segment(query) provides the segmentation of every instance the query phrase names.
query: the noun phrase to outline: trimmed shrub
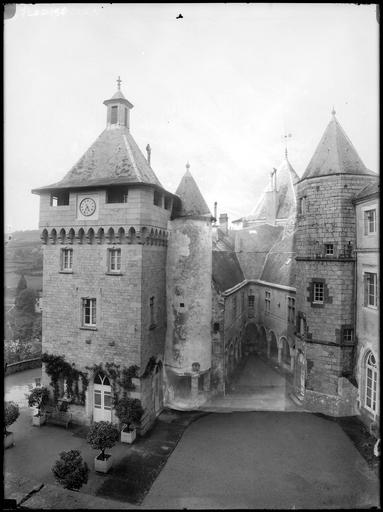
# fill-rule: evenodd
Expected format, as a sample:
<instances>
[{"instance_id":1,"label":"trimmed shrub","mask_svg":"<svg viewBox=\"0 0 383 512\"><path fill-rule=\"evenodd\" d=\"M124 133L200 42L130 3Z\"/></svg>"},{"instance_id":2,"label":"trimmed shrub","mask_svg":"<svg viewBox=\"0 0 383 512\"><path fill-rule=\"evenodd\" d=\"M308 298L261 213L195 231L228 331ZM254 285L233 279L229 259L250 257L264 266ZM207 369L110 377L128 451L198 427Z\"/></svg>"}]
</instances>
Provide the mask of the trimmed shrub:
<instances>
[{"instance_id":1,"label":"trimmed shrub","mask_svg":"<svg viewBox=\"0 0 383 512\"><path fill-rule=\"evenodd\" d=\"M87 441L93 449L97 449L101 451L99 458L100 460L104 460L107 458L105 454L105 448L112 448L119 439L119 431L112 423L104 421L95 422L91 427L87 436Z\"/></svg>"},{"instance_id":2,"label":"trimmed shrub","mask_svg":"<svg viewBox=\"0 0 383 512\"><path fill-rule=\"evenodd\" d=\"M130 431L139 423L144 412L141 403L139 399L134 399L125 397L120 399L116 405L115 410L116 415L119 419L123 426L122 428Z\"/></svg>"},{"instance_id":3,"label":"trimmed shrub","mask_svg":"<svg viewBox=\"0 0 383 512\"><path fill-rule=\"evenodd\" d=\"M5 437L8 433L7 431L7 427L8 427L14 423L18 418L20 414L19 407L15 402L11 401L4 403L4 433Z\"/></svg>"},{"instance_id":4,"label":"trimmed shrub","mask_svg":"<svg viewBox=\"0 0 383 512\"><path fill-rule=\"evenodd\" d=\"M71 450L67 452L64 451L59 454L61 457L57 460L52 468L52 471L57 482L65 488L72 490L79 490L88 480L89 469L87 463L83 461L80 451L76 450Z\"/></svg>"}]
</instances>

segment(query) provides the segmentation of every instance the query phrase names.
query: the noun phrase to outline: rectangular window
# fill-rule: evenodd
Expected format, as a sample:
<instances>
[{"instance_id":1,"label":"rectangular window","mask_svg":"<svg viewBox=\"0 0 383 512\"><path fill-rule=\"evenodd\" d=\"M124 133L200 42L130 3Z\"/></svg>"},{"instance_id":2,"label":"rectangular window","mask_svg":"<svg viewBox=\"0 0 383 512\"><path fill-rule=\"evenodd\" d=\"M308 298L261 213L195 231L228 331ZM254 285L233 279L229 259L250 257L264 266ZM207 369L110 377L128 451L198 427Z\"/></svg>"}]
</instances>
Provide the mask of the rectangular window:
<instances>
[{"instance_id":1,"label":"rectangular window","mask_svg":"<svg viewBox=\"0 0 383 512\"><path fill-rule=\"evenodd\" d=\"M370 307L377 307L377 273L364 273L365 289L365 306Z\"/></svg>"},{"instance_id":2,"label":"rectangular window","mask_svg":"<svg viewBox=\"0 0 383 512\"><path fill-rule=\"evenodd\" d=\"M325 254L328 255L334 255L334 245L332 244L325 244Z\"/></svg>"},{"instance_id":3,"label":"rectangular window","mask_svg":"<svg viewBox=\"0 0 383 512\"><path fill-rule=\"evenodd\" d=\"M127 203L128 201L128 189L120 188L116 189L112 188L107 190L106 195L106 203L110 204L113 203Z\"/></svg>"},{"instance_id":4,"label":"rectangular window","mask_svg":"<svg viewBox=\"0 0 383 512\"><path fill-rule=\"evenodd\" d=\"M118 107L116 106L112 106L111 109L111 124L117 124Z\"/></svg>"},{"instance_id":5,"label":"rectangular window","mask_svg":"<svg viewBox=\"0 0 383 512\"><path fill-rule=\"evenodd\" d=\"M295 298L289 297L288 298L288 322L295 324Z\"/></svg>"},{"instance_id":6,"label":"rectangular window","mask_svg":"<svg viewBox=\"0 0 383 512\"><path fill-rule=\"evenodd\" d=\"M266 313L268 313L270 312L271 298L271 292L267 291L265 291L265 309Z\"/></svg>"},{"instance_id":7,"label":"rectangular window","mask_svg":"<svg viewBox=\"0 0 383 512\"><path fill-rule=\"evenodd\" d=\"M108 249L108 268L109 272L120 272L121 270L121 249Z\"/></svg>"},{"instance_id":8,"label":"rectangular window","mask_svg":"<svg viewBox=\"0 0 383 512\"><path fill-rule=\"evenodd\" d=\"M129 109L125 108L124 115L124 124L127 128L128 122L128 110Z\"/></svg>"},{"instance_id":9,"label":"rectangular window","mask_svg":"<svg viewBox=\"0 0 383 512\"><path fill-rule=\"evenodd\" d=\"M170 210L171 208L171 198L169 196L165 196L165 202L164 206L166 210Z\"/></svg>"},{"instance_id":10,"label":"rectangular window","mask_svg":"<svg viewBox=\"0 0 383 512\"><path fill-rule=\"evenodd\" d=\"M249 295L248 298L248 305L249 309L254 309L255 297L253 295Z\"/></svg>"},{"instance_id":11,"label":"rectangular window","mask_svg":"<svg viewBox=\"0 0 383 512\"><path fill-rule=\"evenodd\" d=\"M72 270L73 256L73 250L71 249L66 249L66 248L61 250L61 270L66 271L70 271Z\"/></svg>"},{"instance_id":12,"label":"rectangular window","mask_svg":"<svg viewBox=\"0 0 383 512\"><path fill-rule=\"evenodd\" d=\"M65 206L69 205L69 193L68 191L64 191L62 192L52 193L50 197L50 206L56 207L61 206Z\"/></svg>"},{"instance_id":13,"label":"rectangular window","mask_svg":"<svg viewBox=\"0 0 383 512\"><path fill-rule=\"evenodd\" d=\"M372 210L368 210L364 211L364 217L365 235L371 234L376 232L376 209L370 209Z\"/></svg>"},{"instance_id":14,"label":"rectangular window","mask_svg":"<svg viewBox=\"0 0 383 512\"><path fill-rule=\"evenodd\" d=\"M96 325L96 299L94 298L84 298L82 301L82 325L85 326L90 326L95 327Z\"/></svg>"},{"instance_id":15,"label":"rectangular window","mask_svg":"<svg viewBox=\"0 0 383 512\"><path fill-rule=\"evenodd\" d=\"M153 202L153 204L157 206L161 206L161 195L158 191L154 191Z\"/></svg>"},{"instance_id":16,"label":"rectangular window","mask_svg":"<svg viewBox=\"0 0 383 512\"><path fill-rule=\"evenodd\" d=\"M344 329L343 330L343 342L352 342L354 337L354 332L352 328L346 328Z\"/></svg>"},{"instance_id":17,"label":"rectangular window","mask_svg":"<svg viewBox=\"0 0 383 512\"><path fill-rule=\"evenodd\" d=\"M316 303L323 303L324 301L324 284L322 283L313 283L313 302Z\"/></svg>"},{"instance_id":18,"label":"rectangular window","mask_svg":"<svg viewBox=\"0 0 383 512\"><path fill-rule=\"evenodd\" d=\"M306 198L302 197L298 199L298 214L302 214L304 213L305 203L305 199Z\"/></svg>"}]
</instances>

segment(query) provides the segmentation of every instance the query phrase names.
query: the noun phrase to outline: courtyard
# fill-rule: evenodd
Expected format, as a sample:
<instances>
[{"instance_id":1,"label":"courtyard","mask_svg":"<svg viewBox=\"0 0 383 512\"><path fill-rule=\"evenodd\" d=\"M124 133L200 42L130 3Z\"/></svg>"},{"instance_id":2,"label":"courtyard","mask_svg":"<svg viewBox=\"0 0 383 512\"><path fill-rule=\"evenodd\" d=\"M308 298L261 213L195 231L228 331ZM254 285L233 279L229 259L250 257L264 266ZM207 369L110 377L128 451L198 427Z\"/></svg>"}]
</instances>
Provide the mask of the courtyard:
<instances>
[{"instance_id":1,"label":"courtyard","mask_svg":"<svg viewBox=\"0 0 383 512\"><path fill-rule=\"evenodd\" d=\"M21 399L23 392L20 375L17 387L15 376L9 376L10 381L21 402L21 415L11 429L15 434L15 446L4 451L5 498L15 498L27 508L155 508L247 508L251 509L292 508L366 508L379 506L379 484L377 468L372 468L340 423L319 415L295 411L228 411L224 414L211 412L185 412L165 410L159 417L153 429L133 445L116 444L111 450L115 460L113 469L106 475L94 473L93 464L95 453L86 442L86 429L73 426L69 429L48 425L38 428L31 425L31 411ZM78 493L64 490L55 484L51 469L61 450L79 449L91 469L88 482ZM261 381L273 390L273 383L282 395L283 382L278 378L271 383L265 376ZM37 369L28 373L30 379ZM6 386L7 398L11 390Z\"/></svg>"}]
</instances>

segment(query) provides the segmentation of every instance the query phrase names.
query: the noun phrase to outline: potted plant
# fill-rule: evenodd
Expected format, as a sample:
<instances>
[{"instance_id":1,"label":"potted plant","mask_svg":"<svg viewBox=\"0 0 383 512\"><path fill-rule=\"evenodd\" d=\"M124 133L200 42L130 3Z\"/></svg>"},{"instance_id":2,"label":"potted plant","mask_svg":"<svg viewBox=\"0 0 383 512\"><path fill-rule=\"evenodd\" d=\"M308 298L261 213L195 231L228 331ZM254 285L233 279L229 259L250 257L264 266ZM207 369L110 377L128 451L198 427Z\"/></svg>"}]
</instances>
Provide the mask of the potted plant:
<instances>
[{"instance_id":1,"label":"potted plant","mask_svg":"<svg viewBox=\"0 0 383 512\"><path fill-rule=\"evenodd\" d=\"M129 443L133 443L136 437L136 428L135 428L140 421L144 411L142 407L141 403L139 399L133 399L128 397L124 397L118 401L115 409L115 413L121 423L121 442Z\"/></svg>"},{"instance_id":2,"label":"potted plant","mask_svg":"<svg viewBox=\"0 0 383 512\"><path fill-rule=\"evenodd\" d=\"M14 402L10 401L4 403L4 449L14 445L14 436L13 432L7 431L7 428L15 422L19 416L20 412L19 411L19 406Z\"/></svg>"},{"instance_id":3,"label":"potted plant","mask_svg":"<svg viewBox=\"0 0 383 512\"><path fill-rule=\"evenodd\" d=\"M78 491L88 480L89 469L87 463L83 461L80 451L76 450L71 450L67 452L64 451L59 454L60 458L57 460L52 468L53 473L56 481L65 488L71 490Z\"/></svg>"},{"instance_id":4,"label":"potted plant","mask_svg":"<svg viewBox=\"0 0 383 512\"><path fill-rule=\"evenodd\" d=\"M104 421L95 422L90 428L87 438L87 442L95 449L101 450L101 453L95 457L95 471L104 473L108 472L112 465L112 455L104 453L106 448L112 448L118 440L119 434L118 430L112 423Z\"/></svg>"},{"instance_id":5,"label":"potted plant","mask_svg":"<svg viewBox=\"0 0 383 512\"><path fill-rule=\"evenodd\" d=\"M44 424L46 420L46 415L43 408L47 405L49 398L49 390L45 387L35 387L31 392L28 397L28 403L29 407L37 407L37 414L33 416L32 424L36 426L40 426Z\"/></svg>"}]
</instances>

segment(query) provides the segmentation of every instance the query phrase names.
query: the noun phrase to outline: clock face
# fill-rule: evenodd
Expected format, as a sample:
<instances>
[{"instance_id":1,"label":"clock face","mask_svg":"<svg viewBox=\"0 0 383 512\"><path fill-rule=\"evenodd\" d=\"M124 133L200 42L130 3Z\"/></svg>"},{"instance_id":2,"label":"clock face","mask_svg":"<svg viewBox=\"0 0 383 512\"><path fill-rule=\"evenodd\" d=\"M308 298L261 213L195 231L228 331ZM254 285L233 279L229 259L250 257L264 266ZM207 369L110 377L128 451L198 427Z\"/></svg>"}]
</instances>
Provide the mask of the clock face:
<instances>
[{"instance_id":1,"label":"clock face","mask_svg":"<svg viewBox=\"0 0 383 512\"><path fill-rule=\"evenodd\" d=\"M82 215L86 216L90 216L95 212L96 208L96 204L93 198L85 198L80 202L79 209Z\"/></svg>"}]
</instances>

